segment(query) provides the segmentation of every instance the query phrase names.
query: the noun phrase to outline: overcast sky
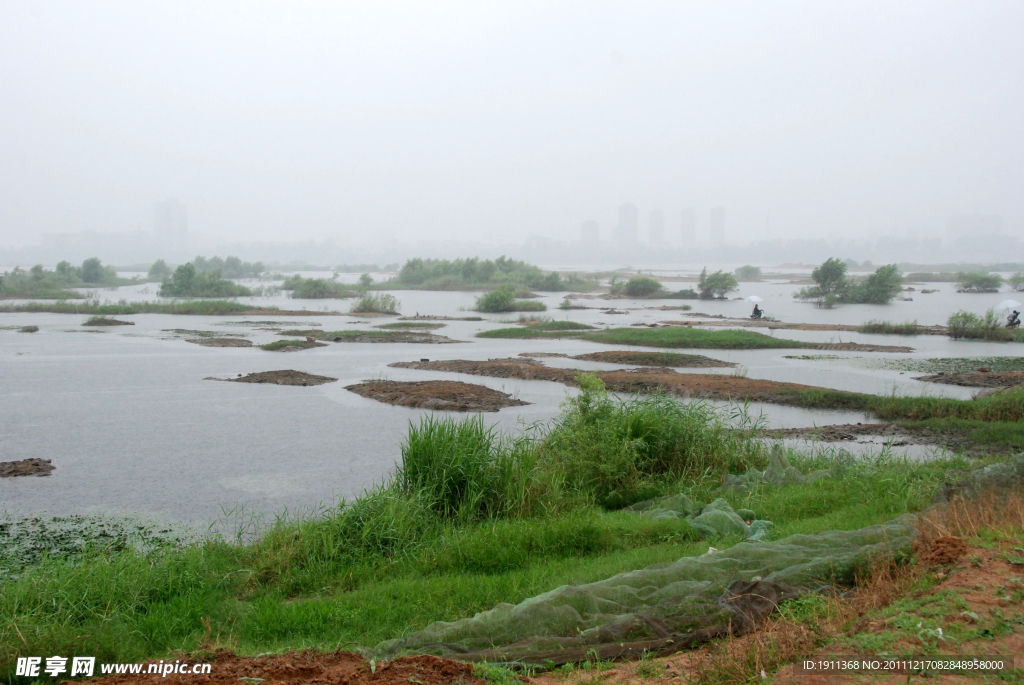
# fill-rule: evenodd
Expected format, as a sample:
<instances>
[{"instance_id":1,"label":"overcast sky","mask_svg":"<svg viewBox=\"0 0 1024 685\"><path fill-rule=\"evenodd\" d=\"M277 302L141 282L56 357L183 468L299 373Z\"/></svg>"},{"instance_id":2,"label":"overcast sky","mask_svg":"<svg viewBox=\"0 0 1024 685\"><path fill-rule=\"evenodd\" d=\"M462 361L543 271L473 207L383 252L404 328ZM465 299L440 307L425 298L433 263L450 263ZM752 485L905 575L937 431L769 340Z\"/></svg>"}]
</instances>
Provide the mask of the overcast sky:
<instances>
[{"instance_id":1,"label":"overcast sky","mask_svg":"<svg viewBox=\"0 0 1024 685\"><path fill-rule=\"evenodd\" d=\"M940 229L952 213L1003 214L1011 228L1024 230L1024 1L768 2L556 2L410 2L0 1L0 244L35 244L43 233L152 227L152 201L173 197L187 204L191 230L228 239L466 239L516 242L531 234L574 239L583 220L596 218L606 239L624 200L639 205L643 234L650 209L664 208L669 233L678 229L682 207L697 206L699 226L706 227L710 206L724 205L730 240L761 239L770 213L772 237L858 237Z\"/></svg>"}]
</instances>

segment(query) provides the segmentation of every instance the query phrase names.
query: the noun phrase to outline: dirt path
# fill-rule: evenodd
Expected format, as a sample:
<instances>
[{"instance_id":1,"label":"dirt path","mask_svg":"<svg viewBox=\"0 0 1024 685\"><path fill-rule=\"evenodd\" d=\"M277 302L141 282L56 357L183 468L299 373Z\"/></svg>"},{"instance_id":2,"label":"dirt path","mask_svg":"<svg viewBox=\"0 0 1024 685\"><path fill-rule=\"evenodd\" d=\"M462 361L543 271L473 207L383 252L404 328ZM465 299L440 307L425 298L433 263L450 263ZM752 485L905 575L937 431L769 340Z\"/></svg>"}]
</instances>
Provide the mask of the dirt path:
<instances>
[{"instance_id":1,"label":"dirt path","mask_svg":"<svg viewBox=\"0 0 1024 685\"><path fill-rule=\"evenodd\" d=\"M113 675L89 680L89 682L106 685L238 685L242 683L265 685L304 685L310 683L321 685L449 685L455 683L466 685L486 685L486 681L474 675L472 665L430 656L404 657L372 664L356 653L340 651L331 653L307 651L255 657L238 656L226 650L218 650L210 654L185 655L181 661L191 664L210 663L209 675L173 674Z\"/></svg>"},{"instance_id":2,"label":"dirt path","mask_svg":"<svg viewBox=\"0 0 1024 685\"><path fill-rule=\"evenodd\" d=\"M511 406L521 406L530 404L513 398L508 394L479 385L450 381L399 382L395 381L368 381L346 387L346 389L362 396L392 405L437 410L471 412L496 412L503 408Z\"/></svg>"},{"instance_id":3,"label":"dirt path","mask_svg":"<svg viewBox=\"0 0 1024 685\"><path fill-rule=\"evenodd\" d=\"M669 392L679 396L721 400L746 400L793 405L797 391L823 389L812 386L718 374L676 373L673 369L655 367L613 371L594 372L612 392L631 393ZM455 360L427 362L394 362L391 367L460 373L483 376L527 380L547 380L574 387L577 370L548 367L532 358L509 358L484 361Z\"/></svg>"},{"instance_id":4,"label":"dirt path","mask_svg":"<svg viewBox=\"0 0 1024 685\"><path fill-rule=\"evenodd\" d=\"M331 377L315 375L293 370L281 370L277 371L256 372L234 378L224 378L208 377L204 380L226 381L231 382L301 386L314 386L337 381L338 379Z\"/></svg>"}]
</instances>

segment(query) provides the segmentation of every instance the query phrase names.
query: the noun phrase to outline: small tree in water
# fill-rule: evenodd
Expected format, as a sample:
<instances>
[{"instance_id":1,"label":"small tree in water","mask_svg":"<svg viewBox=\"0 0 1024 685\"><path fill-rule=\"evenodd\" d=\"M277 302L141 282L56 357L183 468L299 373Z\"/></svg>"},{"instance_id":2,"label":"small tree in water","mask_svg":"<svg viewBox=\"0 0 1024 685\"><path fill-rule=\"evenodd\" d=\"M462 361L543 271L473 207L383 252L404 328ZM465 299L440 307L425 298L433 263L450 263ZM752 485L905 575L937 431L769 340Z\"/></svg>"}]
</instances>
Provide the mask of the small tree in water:
<instances>
[{"instance_id":1,"label":"small tree in water","mask_svg":"<svg viewBox=\"0 0 1024 685\"><path fill-rule=\"evenodd\" d=\"M720 270L708 275L706 267L701 272L698 288L701 299L724 298L726 293L730 291L738 288L738 282L733 274L726 273Z\"/></svg>"}]
</instances>

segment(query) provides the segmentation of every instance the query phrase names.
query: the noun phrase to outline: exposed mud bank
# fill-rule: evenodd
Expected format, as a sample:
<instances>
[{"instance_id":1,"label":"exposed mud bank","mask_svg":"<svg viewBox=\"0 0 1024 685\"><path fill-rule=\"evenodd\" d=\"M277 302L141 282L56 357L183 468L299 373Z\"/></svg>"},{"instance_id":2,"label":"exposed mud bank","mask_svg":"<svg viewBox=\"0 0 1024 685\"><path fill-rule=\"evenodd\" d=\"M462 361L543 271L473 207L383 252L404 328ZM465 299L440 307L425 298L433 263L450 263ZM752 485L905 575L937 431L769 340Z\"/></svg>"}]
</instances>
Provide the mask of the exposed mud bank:
<instances>
[{"instance_id":1,"label":"exposed mud bank","mask_svg":"<svg viewBox=\"0 0 1024 685\"><path fill-rule=\"evenodd\" d=\"M186 342L211 347L252 347L253 343L250 340L239 338L230 337L232 338L192 338L186 339Z\"/></svg>"},{"instance_id":2,"label":"exposed mud bank","mask_svg":"<svg viewBox=\"0 0 1024 685\"><path fill-rule=\"evenodd\" d=\"M290 352L298 351L320 347L326 347L326 344L308 338L304 340L287 340L277 341L260 346L259 348L267 351Z\"/></svg>"},{"instance_id":3,"label":"exposed mud bank","mask_svg":"<svg viewBox=\"0 0 1024 685\"><path fill-rule=\"evenodd\" d=\"M277 334L284 336L302 336L309 340L318 340L343 343L406 343L429 344L443 344L464 342L451 339L445 336L420 331L410 330L337 331L326 331L315 329L306 330L287 330Z\"/></svg>"},{"instance_id":4,"label":"exposed mud bank","mask_svg":"<svg viewBox=\"0 0 1024 685\"><path fill-rule=\"evenodd\" d=\"M25 459L25 460L5 462L0 462L0 477L39 476L48 476L56 468L51 464L51 460L47 460L36 458Z\"/></svg>"},{"instance_id":5,"label":"exposed mud bank","mask_svg":"<svg viewBox=\"0 0 1024 685\"><path fill-rule=\"evenodd\" d=\"M663 323L677 325L695 325L713 327L748 328L767 328L771 330L837 331L842 332L860 332L861 325L797 323L791 323L772 321L767 321L763 319L736 319L726 318L720 315L711 315L694 313L686 316L714 319L707 321L669 321ZM925 326L917 325L917 335L948 335L948 328L944 326Z\"/></svg>"},{"instance_id":6,"label":"exposed mud bank","mask_svg":"<svg viewBox=\"0 0 1024 685\"><path fill-rule=\"evenodd\" d=\"M677 373L671 369L658 367L594 372L613 392L636 393L669 392L678 396L720 400L740 399L781 404L795 404L799 391L821 390L813 386L716 374ZM492 377L527 380L544 380L575 386L576 369L551 368L532 358L509 358L484 361L457 360L426 362L398 362L390 364L391 367L450 372Z\"/></svg>"},{"instance_id":7,"label":"exposed mud bank","mask_svg":"<svg viewBox=\"0 0 1024 685\"><path fill-rule=\"evenodd\" d=\"M39 331L39 327L35 325L27 325L29 326L24 326L18 329L21 333L33 333Z\"/></svg>"},{"instance_id":8,"label":"exposed mud bank","mask_svg":"<svg viewBox=\"0 0 1024 685\"><path fill-rule=\"evenodd\" d=\"M962 451L975 456L1007 453L1011 449L1006 445L978 443L970 438L966 430L958 430L951 428L945 430L918 425L882 424L868 424L839 424L804 428L770 429L761 431L760 435L769 439L776 438L801 439L832 443L849 442L873 442L870 438L883 438L885 442L893 446L920 445L929 445L955 451Z\"/></svg>"},{"instance_id":9,"label":"exposed mud bank","mask_svg":"<svg viewBox=\"0 0 1024 685\"><path fill-rule=\"evenodd\" d=\"M198 676L191 673L161 675L162 671L150 674L146 665L142 667L143 674L119 674L94 679L89 682L106 685L165 685L170 684L193 685L198 682L204 685L237 685L241 683L265 683L269 685L303 685L307 683L323 685L448 685L455 683L466 685L486 685L486 681L474 675L473 667L468 664L430 656L403 657L389 661L376 662L372 665L356 653L343 651L323 653L308 651L250 657L236 655L226 650L219 650L211 654L196 655L187 660L190 664L210 662L210 674ZM164 662L152 661L153 665L162 667Z\"/></svg>"},{"instance_id":10,"label":"exposed mud bank","mask_svg":"<svg viewBox=\"0 0 1024 685\"><path fill-rule=\"evenodd\" d=\"M916 377L915 380L969 387L993 388L1004 387L1011 387L1024 385L1024 372L991 372L978 370L980 371L956 373L941 373Z\"/></svg>"},{"instance_id":11,"label":"exposed mud bank","mask_svg":"<svg viewBox=\"0 0 1024 685\"><path fill-rule=\"evenodd\" d=\"M264 383L280 385L305 386L313 386L338 381L336 378L311 374L294 370L282 370L276 371L256 372L234 378L224 378L208 377L204 380L225 381L247 383Z\"/></svg>"},{"instance_id":12,"label":"exposed mud bank","mask_svg":"<svg viewBox=\"0 0 1024 685\"><path fill-rule=\"evenodd\" d=\"M521 406L530 404L513 398L506 393L478 385L449 381L400 382L394 381L367 381L363 383L347 386L346 389L362 396L392 405L437 410L471 412L496 412L503 408L511 406Z\"/></svg>"}]
</instances>

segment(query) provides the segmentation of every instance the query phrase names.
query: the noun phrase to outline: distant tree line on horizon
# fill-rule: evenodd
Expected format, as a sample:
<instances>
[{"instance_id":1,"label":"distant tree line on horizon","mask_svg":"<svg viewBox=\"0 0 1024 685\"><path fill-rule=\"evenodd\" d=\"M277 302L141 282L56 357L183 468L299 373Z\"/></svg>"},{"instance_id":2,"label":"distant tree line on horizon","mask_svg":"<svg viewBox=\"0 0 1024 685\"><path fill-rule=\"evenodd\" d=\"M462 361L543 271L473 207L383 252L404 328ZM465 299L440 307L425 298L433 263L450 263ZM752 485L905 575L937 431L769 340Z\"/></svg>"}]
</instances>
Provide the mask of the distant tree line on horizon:
<instances>
[{"instance_id":1,"label":"distant tree line on horizon","mask_svg":"<svg viewBox=\"0 0 1024 685\"><path fill-rule=\"evenodd\" d=\"M583 279L572 272L564 278L557 272L544 273L539 267L502 256L494 260L473 258L449 260L414 258L406 261L396 277L375 285L379 289L397 288L431 290L494 289L506 284L544 292L574 291L581 292L597 288L597 281Z\"/></svg>"},{"instance_id":2,"label":"distant tree line on horizon","mask_svg":"<svg viewBox=\"0 0 1024 685\"><path fill-rule=\"evenodd\" d=\"M36 264L27 271L18 267L0 276L0 297L9 298L70 299L85 296L68 288L81 287L112 287L140 282L136 279L126 279L118 277L114 267L103 265L100 259L93 257L85 260L77 268L66 261L59 262L53 271L45 269L42 264Z\"/></svg>"}]
</instances>

